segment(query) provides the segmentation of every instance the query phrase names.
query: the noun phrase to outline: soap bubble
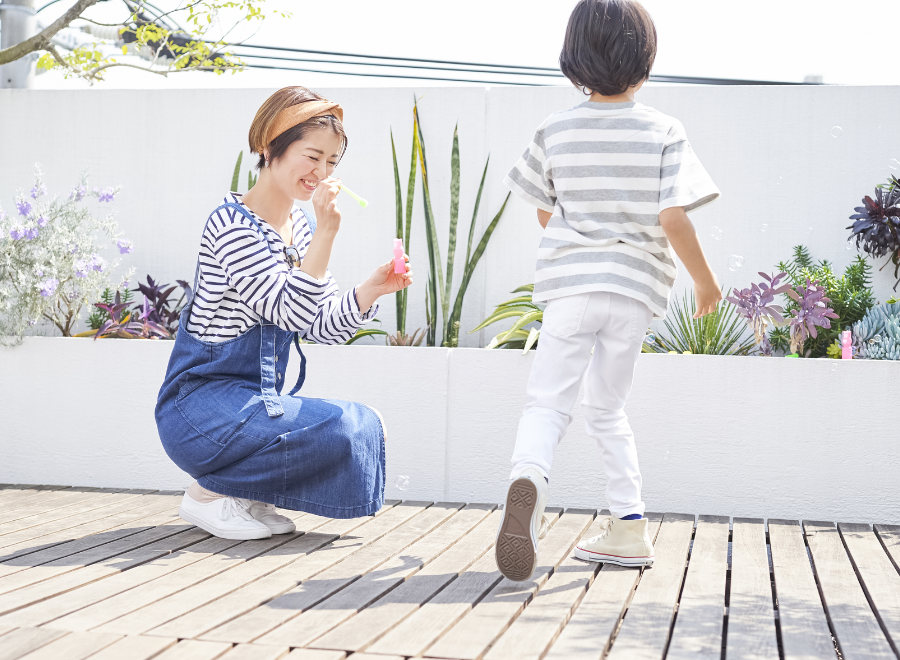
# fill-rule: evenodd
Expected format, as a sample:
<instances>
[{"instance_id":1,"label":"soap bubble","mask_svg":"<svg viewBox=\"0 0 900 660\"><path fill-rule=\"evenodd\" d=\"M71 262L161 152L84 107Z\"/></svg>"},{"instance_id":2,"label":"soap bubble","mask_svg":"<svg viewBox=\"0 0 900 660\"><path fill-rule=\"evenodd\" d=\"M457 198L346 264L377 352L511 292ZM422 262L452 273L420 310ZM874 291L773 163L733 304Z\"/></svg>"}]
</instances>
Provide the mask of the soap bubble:
<instances>
[{"instance_id":1,"label":"soap bubble","mask_svg":"<svg viewBox=\"0 0 900 660\"><path fill-rule=\"evenodd\" d=\"M744 260L743 256L737 255L731 255L728 260L728 266L729 270L733 272L739 270L743 266Z\"/></svg>"},{"instance_id":2,"label":"soap bubble","mask_svg":"<svg viewBox=\"0 0 900 660\"><path fill-rule=\"evenodd\" d=\"M768 225L764 223L760 225L760 230L763 234L764 233L767 231L768 227Z\"/></svg>"},{"instance_id":3,"label":"soap bubble","mask_svg":"<svg viewBox=\"0 0 900 660\"><path fill-rule=\"evenodd\" d=\"M851 242L847 241L846 244L846 250L848 250L848 251L853 249L853 245Z\"/></svg>"},{"instance_id":4,"label":"soap bubble","mask_svg":"<svg viewBox=\"0 0 900 660\"><path fill-rule=\"evenodd\" d=\"M880 343L882 339L880 334L876 334L875 336L870 339L869 339L868 343L871 345L875 345Z\"/></svg>"},{"instance_id":5,"label":"soap bubble","mask_svg":"<svg viewBox=\"0 0 900 660\"><path fill-rule=\"evenodd\" d=\"M890 169L895 170L896 170L900 169L900 162L896 159L890 159L889 161L889 165Z\"/></svg>"},{"instance_id":6,"label":"soap bubble","mask_svg":"<svg viewBox=\"0 0 900 660\"><path fill-rule=\"evenodd\" d=\"M643 342L648 345L652 345L656 340L656 338L654 334L650 333L645 336Z\"/></svg>"},{"instance_id":7,"label":"soap bubble","mask_svg":"<svg viewBox=\"0 0 900 660\"><path fill-rule=\"evenodd\" d=\"M716 226L711 227L711 235L713 239L717 240L721 240L724 235L724 231Z\"/></svg>"},{"instance_id":8,"label":"soap bubble","mask_svg":"<svg viewBox=\"0 0 900 660\"><path fill-rule=\"evenodd\" d=\"M832 136L832 137L836 138L840 136L843 131L843 129L839 126L834 126L831 130L830 132Z\"/></svg>"},{"instance_id":9,"label":"soap bubble","mask_svg":"<svg viewBox=\"0 0 900 660\"><path fill-rule=\"evenodd\" d=\"M814 230L814 227L810 226L809 226L807 230L807 234L808 236L813 234Z\"/></svg>"},{"instance_id":10,"label":"soap bubble","mask_svg":"<svg viewBox=\"0 0 900 660\"><path fill-rule=\"evenodd\" d=\"M781 185L783 182L783 177L779 176L776 181L776 185Z\"/></svg>"},{"instance_id":11,"label":"soap bubble","mask_svg":"<svg viewBox=\"0 0 900 660\"><path fill-rule=\"evenodd\" d=\"M399 475L396 480L395 485L400 490L407 490L409 486L409 477L405 475Z\"/></svg>"}]
</instances>

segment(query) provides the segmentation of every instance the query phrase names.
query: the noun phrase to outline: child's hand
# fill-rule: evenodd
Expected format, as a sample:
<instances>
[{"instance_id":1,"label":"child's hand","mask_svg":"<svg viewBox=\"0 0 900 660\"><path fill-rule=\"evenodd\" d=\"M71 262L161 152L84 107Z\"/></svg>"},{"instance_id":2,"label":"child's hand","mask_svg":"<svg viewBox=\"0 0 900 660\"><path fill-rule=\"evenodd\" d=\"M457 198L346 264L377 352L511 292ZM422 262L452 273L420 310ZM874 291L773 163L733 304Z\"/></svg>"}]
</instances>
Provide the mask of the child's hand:
<instances>
[{"instance_id":1,"label":"child's hand","mask_svg":"<svg viewBox=\"0 0 900 660\"><path fill-rule=\"evenodd\" d=\"M697 307L697 311L692 318L697 319L716 311L717 303L722 300L723 296L718 281L713 274L712 281L703 283L699 282L695 283L695 298Z\"/></svg>"}]
</instances>

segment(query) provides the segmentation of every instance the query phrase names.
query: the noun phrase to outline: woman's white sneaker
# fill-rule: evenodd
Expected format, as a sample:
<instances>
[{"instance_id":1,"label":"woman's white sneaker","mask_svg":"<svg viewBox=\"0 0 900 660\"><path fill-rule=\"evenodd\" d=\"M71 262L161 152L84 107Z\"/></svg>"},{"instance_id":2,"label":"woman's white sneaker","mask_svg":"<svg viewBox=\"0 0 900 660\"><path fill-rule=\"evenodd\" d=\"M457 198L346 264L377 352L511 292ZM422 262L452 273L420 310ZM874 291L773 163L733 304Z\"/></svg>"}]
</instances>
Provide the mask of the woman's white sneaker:
<instances>
[{"instance_id":1,"label":"woman's white sneaker","mask_svg":"<svg viewBox=\"0 0 900 660\"><path fill-rule=\"evenodd\" d=\"M256 520L263 523L270 530L272 534L286 534L296 531L295 523L290 519L285 516L278 514L274 505L257 501L253 501L249 508L250 515Z\"/></svg>"},{"instance_id":2,"label":"woman's white sneaker","mask_svg":"<svg viewBox=\"0 0 900 660\"><path fill-rule=\"evenodd\" d=\"M583 560L615 564L626 567L652 566L654 560L654 552L652 543L649 537L649 520L645 518L634 520L624 520L608 517L600 533L593 537L582 539L576 546L573 556Z\"/></svg>"},{"instance_id":3,"label":"woman's white sneaker","mask_svg":"<svg viewBox=\"0 0 900 660\"><path fill-rule=\"evenodd\" d=\"M218 537L235 540L246 540L268 538L273 534L267 525L254 518L249 511L252 502L241 498L223 497L208 503L196 502L185 492L179 511L179 516L186 521Z\"/></svg>"},{"instance_id":4,"label":"woman's white sneaker","mask_svg":"<svg viewBox=\"0 0 900 660\"><path fill-rule=\"evenodd\" d=\"M512 482L509 487L503 514L496 541L495 554L498 567L504 576L513 581L525 581L531 577L538 564L538 540L544 536L549 526L543 516L549 489L546 481L541 473L535 468L525 468Z\"/></svg>"}]
</instances>

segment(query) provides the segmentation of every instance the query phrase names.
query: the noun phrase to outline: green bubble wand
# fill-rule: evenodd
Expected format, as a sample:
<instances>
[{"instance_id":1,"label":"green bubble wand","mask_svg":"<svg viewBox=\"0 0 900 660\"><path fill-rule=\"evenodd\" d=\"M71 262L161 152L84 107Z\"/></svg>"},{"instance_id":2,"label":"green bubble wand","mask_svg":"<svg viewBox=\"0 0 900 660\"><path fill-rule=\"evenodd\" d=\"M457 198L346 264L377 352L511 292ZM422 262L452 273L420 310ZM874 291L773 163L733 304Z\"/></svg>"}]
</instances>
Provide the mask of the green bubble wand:
<instances>
[{"instance_id":1,"label":"green bubble wand","mask_svg":"<svg viewBox=\"0 0 900 660\"><path fill-rule=\"evenodd\" d=\"M368 201L360 197L348 188L343 184L339 187L344 191L355 200L356 200L361 207L368 207Z\"/></svg>"}]
</instances>

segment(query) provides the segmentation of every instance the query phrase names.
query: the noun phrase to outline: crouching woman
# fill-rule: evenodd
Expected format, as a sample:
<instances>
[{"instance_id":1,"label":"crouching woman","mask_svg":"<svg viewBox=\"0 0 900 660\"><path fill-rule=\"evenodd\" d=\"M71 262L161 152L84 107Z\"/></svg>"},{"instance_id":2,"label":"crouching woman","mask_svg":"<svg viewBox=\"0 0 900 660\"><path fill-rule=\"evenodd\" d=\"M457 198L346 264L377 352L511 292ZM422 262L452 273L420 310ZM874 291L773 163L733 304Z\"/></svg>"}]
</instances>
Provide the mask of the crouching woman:
<instances>
[{"instance_id":1,"label":"crouching woman","mask_svg":"<svg viewBox=\"0 0 900 660\"><path fill-rule=\"evenodd\" d=\"M378 297L408 287L413 273L394 274L391 260L378 268L367 280L342 295L327 266L342 217L336 203L341 181L331 176L347 146L340 106L300 86L278 90L258 111L249 132L250 150L259 155L259 180L244 196L231 191L207 219L201 239L192 295L181 315L180 327L156 407L156 419L163 446L176 465L196 479L186 492L180 508L181 518L217 536L232 539L254 539L295 531L293 521L275 511L275 506L338 519L370 515L382 507L385 473L384 424L378 411L359 403L297 396L307 368L297 339L326 344L343 343L376 314ZM300 376L290 393L283 393L284 379L293 343L301 359ZM315 220L294 205L294 201L313 199Z\"/></svg>"}]
</instances>

